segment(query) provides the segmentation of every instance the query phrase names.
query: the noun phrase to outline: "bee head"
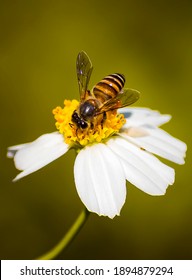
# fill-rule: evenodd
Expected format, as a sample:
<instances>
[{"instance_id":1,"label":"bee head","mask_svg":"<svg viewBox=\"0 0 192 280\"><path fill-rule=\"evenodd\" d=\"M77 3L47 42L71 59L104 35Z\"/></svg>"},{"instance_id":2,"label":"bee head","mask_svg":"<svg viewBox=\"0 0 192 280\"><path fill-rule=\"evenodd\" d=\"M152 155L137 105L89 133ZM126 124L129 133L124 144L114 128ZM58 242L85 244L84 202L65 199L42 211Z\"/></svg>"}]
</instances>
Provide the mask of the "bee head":
<instances>
[{"instance_id":1,"label":"bee head","mask_svg":"<svg viewBox=\"0 0 192 280\"><path fill-rule=\"evenodd\" d=\"M72 115L72 122L73 122L78 126L76 127L84 129L88 127L88 126L87 122L83 120L84 119L80 117L76 111L74 111Z\"/></svg>"}]
</instances>

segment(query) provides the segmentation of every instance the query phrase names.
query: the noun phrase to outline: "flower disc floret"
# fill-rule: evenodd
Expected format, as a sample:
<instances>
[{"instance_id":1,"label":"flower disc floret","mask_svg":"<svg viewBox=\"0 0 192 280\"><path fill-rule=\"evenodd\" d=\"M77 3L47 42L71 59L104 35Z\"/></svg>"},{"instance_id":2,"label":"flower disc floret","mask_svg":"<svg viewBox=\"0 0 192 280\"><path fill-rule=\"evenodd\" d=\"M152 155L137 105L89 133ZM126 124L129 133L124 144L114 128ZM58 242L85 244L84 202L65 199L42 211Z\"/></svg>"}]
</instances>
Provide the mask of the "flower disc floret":
<instances>
[{"instance_id":1,"label":"flower disc floret","mask_svg":"<svg viewBox=\"0 0 192 280\"><path fill-rule=\"evenodd\" d=\"M53 110L54 117L56 121L56 127L61 134L63 134L66 143L70 145L76 144L80 144L81 146L85 146L92 143L97 142L95 143L104 142L108 138L113 135L117 133L125 123L126 121L123 114L119 114L116 110L106 112L106 117L104 120L102 114L98 116L94 117L93 121L94 123L93 127L89 125L88 128L84 129L78 128L76 124L72 122L72 115L74 111L78 109L80 103L76 100L64 100L64 109L59 106L54 109Z\"/></svg>"}]
</instances>

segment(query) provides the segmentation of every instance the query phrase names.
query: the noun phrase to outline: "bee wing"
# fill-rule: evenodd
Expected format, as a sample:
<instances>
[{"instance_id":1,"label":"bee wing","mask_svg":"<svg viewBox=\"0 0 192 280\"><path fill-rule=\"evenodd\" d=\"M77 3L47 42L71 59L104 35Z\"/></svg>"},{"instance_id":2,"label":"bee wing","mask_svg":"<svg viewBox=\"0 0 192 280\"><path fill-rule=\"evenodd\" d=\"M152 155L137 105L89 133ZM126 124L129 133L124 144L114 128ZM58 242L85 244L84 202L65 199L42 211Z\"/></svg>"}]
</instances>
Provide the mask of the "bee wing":
<instances>
[{"instance_id":1,"label":"bee wing","mask_svg":"<svg viewBox=\"0 0 192 280\"><path fill-rule=\"evenodd\" d=\"M111 110L117 109L128 106L136 102L139 98L140 94L137 90L131 89L124 89L114 98L112 98L108 100L99 108L99 112L98 114Z\"/></svg>"},{"instance_id":2,"label":"bee wing","mask_svg":"<svg viewBox=\"0 0 192 280\"><path fill-rule=\"evenodd\" d=\"M87 89L90 78L93 68L92 64L87 54L83 51L82 51L78 54L76 62L76 68L77 76L79 87L79 91L81 99L84 99L86 94Z\"/></svg>"}]
</instances>

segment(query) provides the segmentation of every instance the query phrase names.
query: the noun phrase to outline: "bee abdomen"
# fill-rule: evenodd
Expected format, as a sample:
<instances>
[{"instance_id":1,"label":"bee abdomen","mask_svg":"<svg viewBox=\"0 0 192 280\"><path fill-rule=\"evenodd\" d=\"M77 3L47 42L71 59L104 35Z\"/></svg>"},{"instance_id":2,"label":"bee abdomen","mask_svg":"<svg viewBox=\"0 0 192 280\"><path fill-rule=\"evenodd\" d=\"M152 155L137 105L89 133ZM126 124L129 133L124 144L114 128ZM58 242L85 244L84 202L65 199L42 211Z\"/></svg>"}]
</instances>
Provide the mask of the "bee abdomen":
<instances>
[{"instance_id":1,"label":"bee abdomen","mask_svg":"<svg viewBox=\"0 0 192 280\"><path fill-rule=\"evenodd\" d=\"M107 76L94 86L93 91L94 96L104 102L105 101L112 98L116 97L117 94L121 91L124 86L125 81L125 77L121 74L116 73Z\"/></svg>"},{"instance_id":2,"label":"bee abdomen","mask_svg":"<svg viewBox=\"0 0 192 280\"><path fill-rule=\"evenodd\" d=\"M124 75L117 73L113 74L112 74L105 77L104 79L108 79L107 80L112 82L118 86L120 90L124 87L125 82L125 78Z\"/></svg>"}]
</instances>

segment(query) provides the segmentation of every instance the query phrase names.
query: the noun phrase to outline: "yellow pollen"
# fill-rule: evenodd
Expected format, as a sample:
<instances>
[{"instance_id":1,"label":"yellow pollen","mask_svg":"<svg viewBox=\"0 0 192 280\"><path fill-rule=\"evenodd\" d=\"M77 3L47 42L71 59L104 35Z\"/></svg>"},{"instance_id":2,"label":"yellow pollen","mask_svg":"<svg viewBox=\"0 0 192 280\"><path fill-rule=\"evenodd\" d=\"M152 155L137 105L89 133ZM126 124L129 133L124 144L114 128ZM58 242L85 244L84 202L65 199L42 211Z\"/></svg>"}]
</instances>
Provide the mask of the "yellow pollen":
<instances>
[{"instance_id":1,"label":"yellow pollen","mask_svg":"<svg viewBox=\"0 0 192 280\"><path fill-rule=\"evenodd\" d=\"M120 128L124 125L126 121L123 114L119 114L116 110L106 112L106 117L107 118L103 119L103 114L94 117L92 121L92 127L89 121L88 123L88 127L85 129L78 128L76 124L72 122L71 118L74 111L78 109L80 103L76 100L64 100L64 109L59 106L54 109L53 110L54 117L56 121L55 125L59 132L64 135L65 142L70 145L79 144L82 146L85 146L94 142L98 143L103 141L118 132L119 132Z\"/></svg>"}]
</instances>

